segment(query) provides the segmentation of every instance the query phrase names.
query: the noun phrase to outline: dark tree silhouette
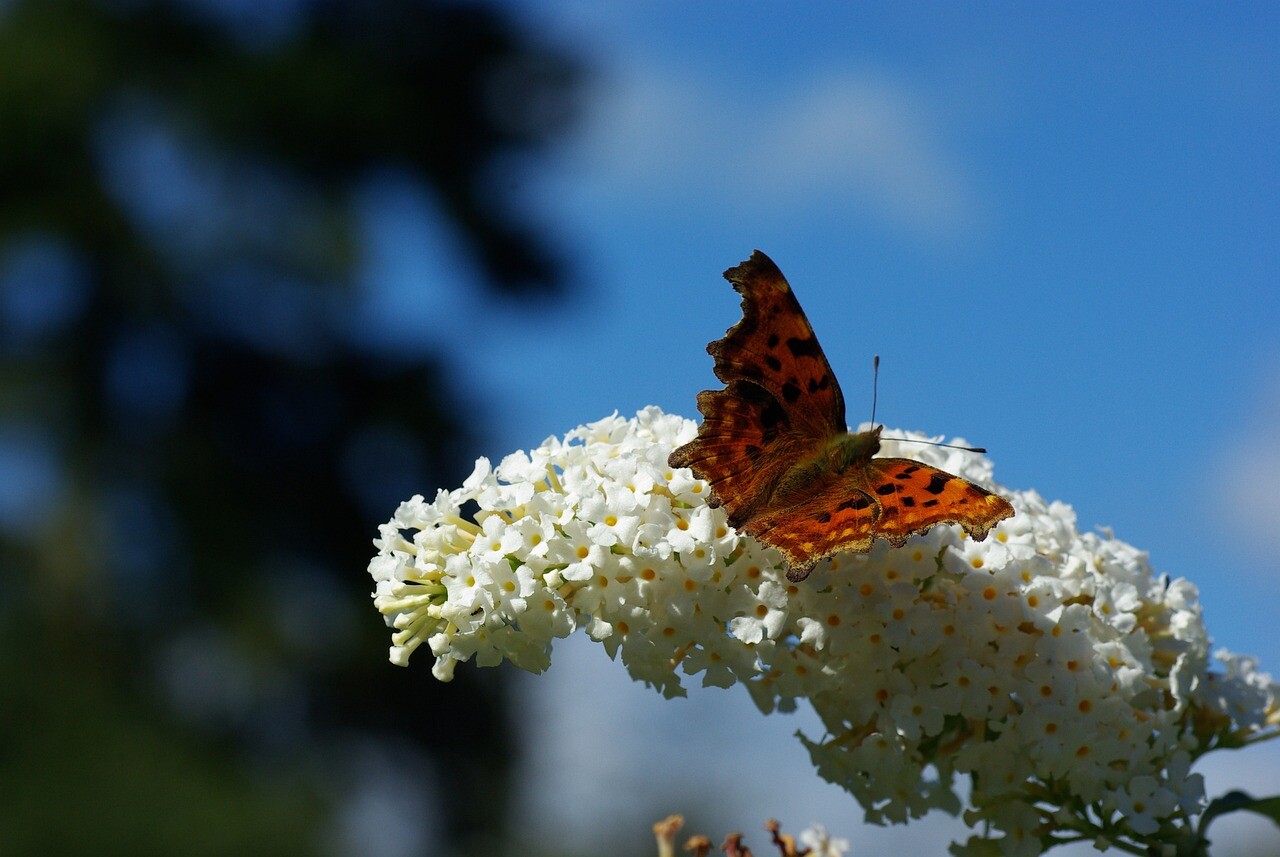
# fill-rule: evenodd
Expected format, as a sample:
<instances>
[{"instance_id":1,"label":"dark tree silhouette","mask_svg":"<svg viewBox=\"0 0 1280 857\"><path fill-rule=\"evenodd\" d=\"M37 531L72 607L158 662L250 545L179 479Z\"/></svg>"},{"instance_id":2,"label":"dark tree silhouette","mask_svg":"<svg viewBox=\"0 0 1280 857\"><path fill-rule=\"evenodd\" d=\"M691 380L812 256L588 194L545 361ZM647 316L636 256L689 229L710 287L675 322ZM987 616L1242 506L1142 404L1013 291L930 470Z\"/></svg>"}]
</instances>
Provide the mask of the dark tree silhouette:
<instances>
[{"instance_id":1,"label":"dark tree silhouette","mask_svg":"<svg viewBox=\"0 0 1280 857\"><path fill-rule=\"evenodd\" d=\"M462 671L445 687L428 677L429 657L403 671L385 663L387 634L369 605L366 566L376 525L411 491L456 483L468 469L477 416L460 417L455 386L463 357L431 349L429 332L414 353L392 353L354 325L361 247L354 199L374 174L416 184L439 199L451 238L466 248L496 301L560 286L560 266L535 225L502 199L499 176L558 135L572 115L579 71L572 60L482 5L383 0L222 6L212 0L36 0L0 5L0 467L7 469L0 506L0 853L317 854L340 829L355 784L397 771L411 787L392 810L435 820L440 839L461 854L501 853L513 744L500 671Z\"/></svg>"}]
</instances>

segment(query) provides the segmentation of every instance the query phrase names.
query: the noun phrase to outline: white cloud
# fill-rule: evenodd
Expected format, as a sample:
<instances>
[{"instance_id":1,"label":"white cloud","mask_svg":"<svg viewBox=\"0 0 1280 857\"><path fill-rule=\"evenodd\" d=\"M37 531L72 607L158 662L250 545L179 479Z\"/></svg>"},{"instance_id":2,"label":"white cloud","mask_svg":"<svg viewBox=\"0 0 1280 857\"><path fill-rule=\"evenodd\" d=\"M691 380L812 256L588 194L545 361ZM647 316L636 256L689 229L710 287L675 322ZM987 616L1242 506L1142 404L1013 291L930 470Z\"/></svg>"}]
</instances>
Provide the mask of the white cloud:
<instances>
[{"instance_id":1,"label":"white cloud","mask_svg":"<svg viewBox=\"0 0 1280 857\"><path fill-rule=\"evenodd\" d=\"M1251 419L1234 434L1223 439L1219 456L1210 465L1211 488L1217 501L1212 504L1220 528L1229 535L1242 550L1256 558L1260 569L1269 575L1278 569L1274 545L1275 535L1280 532L1280 452L1280 365L1265 378L1257 393Z\"/></svg>"},{"instance_id":2,"label":"white cloud","mask_svg":"<svg viewBox=\"0 0 1280 857\"><path fill-rule=\"evenodd\" d=\"M775 115L752 145L746 164L747 172L768 179L780 193L816 197L846 192L902 226L925 233L950 232L965 226L973 217L976 206L975 194L961 167L946 154L925 101L897 82L872 76L847 76L823 81L774 106Z\"/></svg>"},{"instance_id":3,"label":"white cloud","mask_svg":"<svg viewBox=\"0 0 1280 857\"><path fill-rule=\"evenodd\" d=\"M930 98L895 78L875 72L831 71L745 99L739 92L716 88L705 74L629 66L604 79L590 106L587 127L573 156L586 162L593 181L609 186L613 196L693 198L717 205L752 206L790 217L812 205L879 219L928 239L971 230L980 213L979 193L959 158L947 152L944 124Z\"/></svg>"}]
</instances>

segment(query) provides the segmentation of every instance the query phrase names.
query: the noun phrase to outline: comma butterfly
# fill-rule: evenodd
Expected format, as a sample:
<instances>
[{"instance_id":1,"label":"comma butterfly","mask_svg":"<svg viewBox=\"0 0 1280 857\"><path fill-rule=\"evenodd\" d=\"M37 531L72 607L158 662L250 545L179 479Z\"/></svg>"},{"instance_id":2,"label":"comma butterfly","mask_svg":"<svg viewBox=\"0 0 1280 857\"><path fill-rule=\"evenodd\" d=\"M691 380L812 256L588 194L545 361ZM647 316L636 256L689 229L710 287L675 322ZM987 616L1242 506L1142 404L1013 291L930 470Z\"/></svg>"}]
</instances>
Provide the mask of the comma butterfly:
<instances>
[{"instance_id":1,"label":"comma butterfly","mask_svg":"<svg viewBox=\"0 0 1280 857\"><path fill-rule=\"evenodd\" d=\"M725 506L730 525L779 550L787 562L790 581L804 580L819 560L840 551L866 553L877 536L896 546L939 523L958 523L975 540L982 540L996 523L1015 514L1009 501L958 477L912 459L872 457L879 451L882 425L857 434L847 431L843 395L810 324L779 268L758 249L748 260L723 274L742 296L743 318L721 339L708 344L716 376L726 384L725 389L701 391L696 401L704 418L696 438L670 453L671 467L687 467L711 485L710 506Z\"/></svg>"}]
</instances>

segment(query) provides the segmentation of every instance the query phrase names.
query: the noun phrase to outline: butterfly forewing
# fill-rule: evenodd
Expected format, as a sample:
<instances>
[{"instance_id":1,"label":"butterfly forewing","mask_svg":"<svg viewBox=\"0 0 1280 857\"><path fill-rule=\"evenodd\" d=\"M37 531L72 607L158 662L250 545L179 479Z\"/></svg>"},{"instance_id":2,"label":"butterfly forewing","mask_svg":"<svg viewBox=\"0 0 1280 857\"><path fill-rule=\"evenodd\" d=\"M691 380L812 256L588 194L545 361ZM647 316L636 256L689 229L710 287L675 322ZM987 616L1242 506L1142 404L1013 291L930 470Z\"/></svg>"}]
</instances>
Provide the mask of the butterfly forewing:
<instances>
[{"instance_id":1,"label":"butterfly forewing","mask_svg":"<svg viewBox=\"0 0 1280 857\"><path fill-rule=\"evenodd\" d=\"M963 479L917 461L898 458L874 458L822 480L807 499L792 506L770 510L745 524L744 531L779 550L788 561L790 580L803 580L818 560L841 551L868 552L873 539L880 536L896 546L938 524L957 523L973 538L981 541L997 522L1014 514L1013 508L1006 500Z\"/></svg>"},{"instance_id":2,"label":"butterfly forewing","mask_svg":"<svg viewBox=\"0 0 1280 857\"><path fill-rule=\"evenodd\" d=\"M1015 514L1012 505L1005 499L964 479L914 460L898 458L872 458L863 469L865 484L858 487L876 498L880 506L880 513L875 523L876 534L896 545L936 524L959 523L970 537L981 541L998 522Z\"/></svg>"},{"instance_id":3,"label":"butterfly forewing","mask_svg":"<svg viewBox=\"0 0 1280 857\"><path fill-rule=\"evenodd\" d=\"M809 322L782 273L766 255L756 250L749 259L723 274L742 296L743 318L720 339L707 345L715 361L715 374L723 381L746 380L759 385L776 399L787 414L795 431L817 438L824 438L847 430L842 393Z\"/></svg>"}]
</instances>

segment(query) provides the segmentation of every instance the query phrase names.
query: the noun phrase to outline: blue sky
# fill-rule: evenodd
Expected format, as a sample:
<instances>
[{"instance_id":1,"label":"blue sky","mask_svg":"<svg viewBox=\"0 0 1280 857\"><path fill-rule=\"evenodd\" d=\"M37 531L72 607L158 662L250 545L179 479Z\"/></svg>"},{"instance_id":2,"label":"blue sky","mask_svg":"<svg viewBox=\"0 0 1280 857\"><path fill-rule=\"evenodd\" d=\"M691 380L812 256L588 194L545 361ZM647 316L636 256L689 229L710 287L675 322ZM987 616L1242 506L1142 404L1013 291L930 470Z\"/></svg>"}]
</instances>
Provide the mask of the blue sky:
<instances>
[{"instance_id":1,"label":"blue sky","mask_svg":"<svg viewBox=\"0 0 1280 857\"><path fill-rule=\"evenodd\" d=\"M477 453L497 457L618 409L626 415L649 403L695 418L694 395L715 382L704 347L738 319L737 297L719 274L760 247L786 272L838 374L854 423L870 411L872 354L882 355L879 418L890 426L960 436L991 449L998 481L1074 504L1083 530L1103 524L1150 553L1157 570L1197 582L1216 643L1262 656L1264 667L1280 672L1280 554L1269 541L1280 533L1280 167L1280 6L932 4L599 3L546 1L508 4L531 29L584 58L594 75L581 123L570 141L500 188L546 218L572 263L576 292L549 312L481 303L468 286L469 264L446 233L426 244L412 231L433 218L432 202L388 187L369 191L373 312L390 339L412 341L444 314L456 322L445 344L469 402L498 429ZM810 817L802 747L790 737L803 718L762 718L723 691L665 704L579 640L559 650L551 673L523 685L551 728L530 758L531 799L626 766L653 764L653 745L669 742L665 765L692 765L714 779L741 763L734 790L758 778L762 788L723 819L748 828L774 813L794 827L818 818L858 842L901 843L908 832L861 832L851 799L826 792ZM1280 792L1280 758L1273 752L1255 773L1239 758L1217 790L1241 784ZM573 747L612 734L633 736L628 747L572 768ZM599 693L604 682L614 700L587 715L568 701ZM575 813L558 820L590 843L593 831ZM704 767L690 761L713 749L729 760ZM781 789L767 771L776 765L796 778ZM590 787L578 799L603 799Z\"/></svg>"}]
</instances>

